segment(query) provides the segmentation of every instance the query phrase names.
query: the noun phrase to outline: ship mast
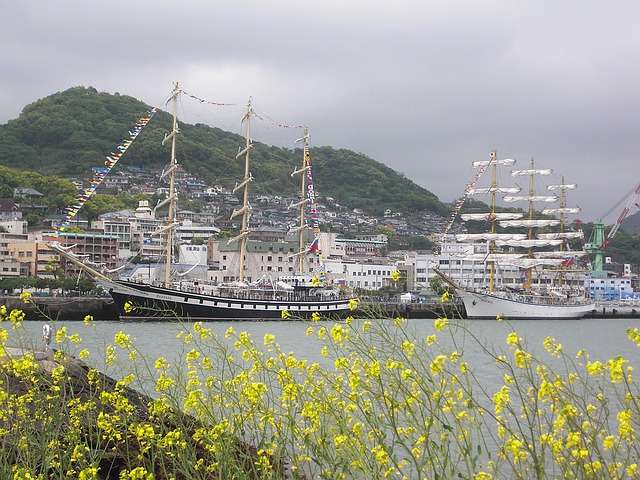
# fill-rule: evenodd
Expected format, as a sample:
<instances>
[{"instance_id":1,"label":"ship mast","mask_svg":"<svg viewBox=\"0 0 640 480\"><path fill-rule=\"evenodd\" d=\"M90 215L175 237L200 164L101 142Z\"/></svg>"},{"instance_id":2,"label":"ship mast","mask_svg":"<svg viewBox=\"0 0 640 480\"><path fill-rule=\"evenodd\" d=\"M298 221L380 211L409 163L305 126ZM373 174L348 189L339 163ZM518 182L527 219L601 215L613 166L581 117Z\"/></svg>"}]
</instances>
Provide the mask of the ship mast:
<instances>
[{"instance_id":1,"label":"ship mast","mask_svg":"<svg viewBox=\"0 0 640 480\"><path fill-rule=\"evenodd\" d=\"M490 164L492 167L492 178L490 190L491 194L491 213L489 218L491 223L491 233L496 234L496 209L497 187L497 153L495 150L490 153ZM494 293L495 273L495 263L492 259L490 263L489 289L489 293ZM495 241L491 240L489 243L489 254L495 254Z\"/></svg>"},{"instance_id":2,"label":"ship mast","mask_svg":"<svg viewBox=\"0 0 640 480\"><path fill-rule=\"evenodd\" d=\"M241 283L245 280L247 241L247 238L250 232L249 227L249 220L251 208L249 202L249 184L253 179L250 170L250 152L253 147L251 136L251 118L254 114L252 103L250 98L247 104L247 109L242 121L245 125L245 148L236 155L236 159L240 158L244 155L245 159L244 177L241 182L234 187L233 193L243 189L243 204L241 208L233 211L230 218L231 220L242 213L241 229L239 235L229 240L228 244L236 241L240 241L239 273L238 278Z\"/></svg>"},{"instance_id":3,"label":"ship mast","mask_svg":"<svg viewBox=\"0 0 640 480\"><path fill-rule=\"evenodd\" d=\"M305 231L307 228L305 217L305 208L308 202L307 191L307 171L311 168L309 154L309 130L305 127L303 136L295 141L298 142L303 142L303 151L301 168L294 170L290 176L300 175L300 198L298 202L292 204L289 208L299 208L299 223L297 227L291 229L290 234L297 231L298 235L299 246L298 253L294 256L298 256L298 273L303 274L304 272L306 247L305 244Z\"/></svg>"},{"instance_id":4,"label":"ship mast","mask_svg":"<svg viewBox=\"0 0 640 480\"><path fill-rule=\"evenodd\" d=\"M528 217L530 221L533 220L534 210L533 199L535 195L535 178L534 159L531 157L530 166L529 193L528 210ZM527 278L525 286L525 289L530 289L532 282L532 268L527 268ZM531 224L528 229L528 239L533 241L534 237L534 232ZM529 248L528 253L529 258L533 258L533 252L531 248Z\"/></svg>"},{"instance_id":5,"label":"ship mast","mask_svg":"<svg viewBox=\"0 0 640 480\"><path fill-rule=\"evenodd\" d=\"M560 189L560 205L559 203L560 209L560 231L562 234L565 230L566 219L567 197L566 188L564 188L565 184L565 179L564 174L561 178L561 184L564 187ZM564 250L564 243L560 247L560 251Z\"/></svg>"},{"instance_id":6,"label":"ship mast","mask_svg":"<svg viewBox=\"0 0 640 480\"><path fill-rule=\"evenodd\" d=\"M179 83L175 81L173 90L169 99L172 103L172 130L169 134L165 134L162 144L164 145L168 140L171 140L171 154L169 167L167 171L163 173L163 176L169 174L169 195L167 199L169 205L166 230L167 234L165 256L165 270L164 281L165 287L171 287L171 270L174 242L174 229L176 225L177 203L177 198L175 180L175 174L178 166L176 156L176 138L179 131L177 117L177 107L178 97L181 92Z\"/></svg>"}]
</instances>

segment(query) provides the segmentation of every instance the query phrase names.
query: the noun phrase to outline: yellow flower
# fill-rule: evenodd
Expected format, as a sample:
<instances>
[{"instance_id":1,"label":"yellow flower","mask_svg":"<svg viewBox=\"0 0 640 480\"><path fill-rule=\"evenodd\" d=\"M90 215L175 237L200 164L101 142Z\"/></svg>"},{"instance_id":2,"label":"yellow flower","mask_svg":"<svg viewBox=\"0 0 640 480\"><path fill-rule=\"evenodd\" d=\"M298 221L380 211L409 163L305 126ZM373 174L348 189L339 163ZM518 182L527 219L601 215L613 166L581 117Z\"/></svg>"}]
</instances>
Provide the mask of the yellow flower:
<instances>
[{"instance_id":1,"label":"yellow flower","mask_svg":"<svg viewBox=\"0 0 640 480\"><path fill-rule=\"evenodd\" d=\"M445 303L449 301L450 299L450 295L448 291L445 291L441 296L440 301L442 302L440 303Z\"/></svg>"},{"instance_id":2,"label":"yellow flower","mask_svg":"<svg viewBox=\"0 0 640 480\"><path fill-rule=\"evenodd\" d=\"M425 340L427 344L428 345L430 346L437 342L437 336L435 335L428 335Z\"/></svg>"},{"instance_id":3,"label":"yellow flower","mask_svg":"<svg viewBox=\"0 0 640 480\"><path fill-rule=\"evenodd\" d=\"M197 360L200 356L200 352L198 351L199 350L193 349L189 351L186 356L186 360L189 362L193 362Z\"/></svg>"},{"instance_id":4,"label":"yellow flower","mask_svg":"<svg viewBox=\"0 0 640 480\"><path fill-rule=\"evenodd\" d=\"M518 346L521 340L516 333L517 332L510 332L506 338L506 341L507 345L514 346Z\"/></svg>"},{"instance_id":5,"label":"yellow flower","mask_svg":"<svg viewBox=\"0 0 640 480\"><path fill-rule=\"evenodd\" d=\"M613 435L609 435L603 439L603 446L605 450L608 450L612 448L615 444L615 438Z\"/></svg>"},{"instance_id":6,"label":"yellow flower","mask_svg":"<svg viewBox=\"0 0 640 480\"><path fill-rule=\"evenodd\" d=\"M633 342L638 346L640 347L640 329L636 328L629 328L626 332L629 339Z\"/></svg>"},{"instance_id":7,"label":"yellow flower","mask_svg":"<svg viewBox=\"0 0 640 480\"><path fill-rule=\"evenodd\" d=\"M312 321L317 322L321 319L320 313L316 311L314 312L313 312L311 317Z\"/></svg>"},{"instance_id":8,"label":"yellow flower","mask_svg":"<svg viewBox=\"0 0 640 480\"><path fill-rule=\"evenodd\" d=\"M586 367L587 373L592 376L594 376L602 374L604 370L604 366L601 361L597 361L593 362L587 362Z\"/></svg>"},{"instance_id":9,"label":"yellow flower","mask_svg":"<svg viewBox=\"0 0 640 480\"><path fill-rule=\"evenodd\" d=\"M401 274L399 270L395 270L391 272L391 279L395 282L396 282L401 279Z\"/></svg>"},{"instance_id":10,"label":"yellow flower","mask_svg":"<svg viewBox=\"0 0 640 480\"><path fill-rule=\"evenodd\" d=\"M269 346L273 344L274 343L276 339L275 335L268 333L267 333L264 335L263 342L265 346Z\"/></svg>"},{"instance_id":11,"label":"yellow flower","mask_svg":"<svg viewBox=\"0 0 640 480\"><path fill-rule=\"evenodd\" d=\"M623 410L617 413L618 427L618 432L621 439L627 440L631 440L634 436L635 432L632 423L632 414L631 410Z\"/></svg>"},{"instance_id":12,"label":"yellow flower","mask_svg":"<svg viewBox=\"0 0 640 480\"><path fill-rule=\"evenodd\" d=\"M434 328L438 331L442 331L445 327L449 325L449 321L446 317L444 318L439 318L434 321Z\"/></svg>"},{"instance_id":13,"label":"yellow flower","mask_svg":"<svg viewBox=\"0 0 640 480\"><path fill-rule=\"evenodd\" d=\"M637 471L638 468L636 463L632 463L634 464L630 464L626 469L626 475L632 478L636 475Z\"/></svg>"},{"instance_id":14,"label":"yellow flower","mask_svg":"<svg viewBox=\"0 0 640 480\"><path fill-rule=\"evenodd\" d=\"M509 393L509 388L505 385L503 385L500 390L493 395L494 410L496 414L500 414L504 409L504 407L510 405L511 401Z\"/></svg>"},{"instance_id":15,"label":"yellow flower","mask_svg":"<svg viewBox=\"0 0 640 480\"><path fill-rule=\"evenodd\" d=\"M491 480L493 479L492 475L486 472L482 471L480 471L474 475L473 480Z\"/></svg>"},{"instance_id":16,"label":"yellow flower","mask_svg":"<svg viewBox=\"0 0 640 480\"><path fill-rule=\"evenodd\" d=\"M316 276L314 276L313 278L312 276L311 282L312 286L317 287L321 285L321 283L320 279Z\"/></svg>"},{"instance_id":17,"label":"yellow flower","mask_svg":"<svg viewBox=\"0 0 640 480\"><path fill-rule=\"evenodd\" d=\"M442 370L447 359L447 356L443 355L438 355L430 364L430 370L433 375L436 375L443 371Z\"/></svg>"},{"instance_id":18,"label":"yellow flower","mask_svg":"<svg viewBox=\"0 0 640 480\"><path fill-rule=\"evenodd\" d=\"M25 291L20 294L20 300L24 303L30 303L31 298L32 296L31 292L30 292Z\"/></svg>"},{"instance_id":19,"label":"yellow flower","mask_svg":"<svg viewBox=\"0 0 640 480\"><path fill-rule=\"evenodd\" d=\"M359 300L356 298L351 298L348 303L348 306L351 311L353 311L357 309L359 305Z\"/></svg>"},{"instance_id":20,"label":"yellow flower","mask_svg":"<svg viewBox=\"0 0 640 480\"><path fill-rule=\"evenodd\" d=\"M123 332L123 331L119 331L115 333L114 338L114 343L123 349L126 349L132 346L132 344L129 335Z\"/></svg>"},{"instance_id":21,"label":"yellow flower","mask_svg":"<svg viewBox=\"0 0 640 480\"><path fill-rule=\"evenodd\" d=\"M415 344L408 340L404 340L401 345L401 347L404 353L410 358L412 357L415 351Z\"/></svg>"},{"instance_id":22,"label":"yellow flower","mask_svg":"<svg viewBox=\"0 0 640 480\"><path fill-rule=\"evenodd\" d=\"M79 480L95 480L99 477L97 475L98 471L98 467L87 467L79 472L78 477Z\"/></svg>"},{"instance_id":23,"label":"yellow flower","mask_svg":"<svg viewBox=\"0 0 640 480\"><path fill-rule=\"evenodd\" d=\"M164 357L158 357L155 361L154 365L156 370L165 370L167 369L169 365L167 361Z\"/></svg>"},{"instance_id":24,"label":"yellow flower","mask_svg":"<svg viewBox=\"0 0 640 480\"><path fill-rule=\"evenodd\" d=\"M347 442L348 438L346 435L338 435L334 437L334 444L336 449L339 449Z\"/></svg>"},{"instance_id":25,"label":"yellow flower","mask_svg":"<svg viewBox=\"0 0 640 480\"><path fill-rule=\"evenodd\" d=\"M282 310L281 313L281 318L284 319L288 319L290 316L290 312L287 310Z\"/></svg>"},{"instance_id":26,"label":"yellow flower","mask_svg":"<svg viewBox=\"0 0 640 480\"><path fill-rule=\"evenodd\" d=\"M228 328L225 333L225 338L229 338L235 334L235 331L233 327L228 327Z\"/></svg>"},{"instance_id":27,"label":"yellow flower","mask_svg":"<svg viewBox=\"0 0 640 480\"><path fill-rule=\"evenodd\" d=\"M518 349L517 349L514 353L515 362L517 367L520 368L526 368L531 358L531 354L525 351Z\"/></svg>"},{"instance_id":28,"label":"yellow flower","mask_svg":"<svg viewBox=\"0 0 640 480\"><path fill-rule=\"evenodd\" d=\"M66 327L63 326L56 331L55 336L55 342L59 344L60 343L61 343L65 340L67 335L66 334L67 332Z\"/></svg>"},{"instance_id":29,"label":"yellow flower","mask_svg":"<svg viewBox=\"0 0 640 480\"><path fill-rule=\"evenodd\" d=\"M549 336L544 339L543 344L546 351L550 354L554 356L559 357L562 350L562 344L556 342L554 338Z\"/></svg>"},{"instance_id":30,"label":"yellow flower","mask_svg":"<svg viewBox=\"0 0 640 480\"><path fill-rule=\"evenodd\" d=\"M607 367L609 371L610 375L610 379L612 383L621 383L624 379L624 364L627 363L627 360L620 356L619 356L614 359L607 360Z\"/></svg>"},{"instance_id":31,"label":"yellow flower","mask_svg":"<svg viewBox=\"0 0 640 480\"><path fill-rule=\"evenodd\" d=\"M87 326L91 325L93 321L93 316L91 315L86 315L83 320L84 324Z\"/></svg>"},{"instance_id":32,"label":"yellow flower","mask_svg":"<svg viewBox=\"0 0 640 480\"><path fill-rule=\"evenodd\" d=\"M382 466L386 466L390 461L389 456L383 446L377 445L371 449L371 453L373 453L375 459L378 464Z\"/></svg>"},{"instance_id":33,"label":"yellow flower","mask_svg":"<svg viewBox=\"0 0 640 480\"><path fill-rule=\"evenodd\" d=\"M144 467L137 467L130 471L126 476L121 473L120 478L131 480L153 480L154 477L152 473L148 472Z\"/></svg>"},{"instance_id":34,"label":"yellow flower","mask_svg":"<svg viewBox=\"0 0 640 480\"><path fill-rule=\"evenodd\" d=\"M503 315L501 314L499 314L496 316L496 320L499 322L503 321L504 319Z\"/></svg>"},{"instance_id":35,"label":"yellow flower","mask_svg":"<svg viewBox=\"0 0 640 480\"><path fill-rule=\"evenodd\" d=\"M86 360L89 356L90 355L88 350L87 349L83 349L78 353L78 357L82 360Z\"/></svg>"},{"instance_id":36,"label":"yellow flower","mask_svg":"<svg viewBox=\"0 0 640 480\"><path fill-rule=\"evenodd\" d=\"M126 314L127 313L131 313L134 309L134 307L132 303L128 301L126 303L125 301L123 308Z\"/></svg>"}]
</instances>

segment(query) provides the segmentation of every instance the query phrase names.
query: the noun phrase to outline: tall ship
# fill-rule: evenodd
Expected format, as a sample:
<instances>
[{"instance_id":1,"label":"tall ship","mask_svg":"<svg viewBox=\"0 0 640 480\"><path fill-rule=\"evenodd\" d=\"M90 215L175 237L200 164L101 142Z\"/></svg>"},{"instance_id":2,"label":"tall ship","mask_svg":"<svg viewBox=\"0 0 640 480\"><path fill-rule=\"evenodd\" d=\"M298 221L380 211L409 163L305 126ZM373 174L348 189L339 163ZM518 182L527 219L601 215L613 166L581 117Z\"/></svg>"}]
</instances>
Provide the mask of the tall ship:
<instances>
[{"instance_id":1,"label":"tall ship","mask_svg":"<svg viewBox=\"0 0 640 480\"><path fill-rule=\"evenodd\" d=\"M495 151L490 154L489 160L474 162L473 167L483 170L478 177L487 169L492 173L489 187L469 188L465 193L469 195L490 195L489 211L461 214L461 220L468 222L483 222L486 232L457 234L454 241L462 243L481 243L486 247L473 255L472 260L485 264L486 280L479 286L463 286L452 280L441 270L436 271L453 288L464 304L467 317L473 319L579 319L595 310L595 304L587 296L583 285L568 280L573 273L580 273L579 259L588 253L581 247L575 248L585 240L582 230L572 228L567 221L568 215L579 213L579 208L567 206L567 192L576 188L577 184L566 184L563 176L560 184L547 185L542 195L536 191L536 178L552 175L552 170L536 168L532 159L528 169L510 171L511 178L526 178L529 185L525 195L521 194L523 187L498 185L499 169L515 165L515 159L498 159ZM499 268L505 266L516 267L521 273L519 285L504 285L499 275ZM526 212L497 212L498 196L507 204L522 202L529 204ZM543 205L540 212L535 205Z\"/></svg>"},{"instance_id":2,"label":"tall ship","mask_svg":"<svg viewBox=\"0 0 640 480\"><path fill-rule=\"evenodd\" d=\"M278 282L247 278L247 242L250 235L250 217L252 208L249 202L250 186L254 179L250 169L250 156L254 145L251 135L251 121L256 114L249 100L242 121L245 143L239 149L235 159L244 159L244 176L236 184L232 192L242 194L242 206L232 211L231 220L240 216L240 232L227 243L239 243L239 266L237 278L233 282L215 284L204 281L184 281L174 278L172 267L178 246L175 231L180 223L177 219L177 197L176 172L178 168L176 153L176 141L180 132L177 115L177 104L182 91L177 81L167 102L172 104L172 130L166 134L162 144L170 143L170 161L160 177L168 180L168 193L166 199L158 203L154 210L168 208L165 223L151 235L161 238L164 246L164 274L161 282L144 282L111 279L106 271L87 259L73 253L73 249L54 242L51 247L67 260L75 264L97 280L111 295L121 318L144 320L173 320L177 319L198 320L308 318L317 313L327 318L347 315L353 298L325 285L321 273L313 274L305 267L307 254L318 254L318 238L319 230L312 178L309 145L309 131L305 129L304 136L298 141L303 143L301 166L292 173L292 177L300 176L300 199L289 207L299 209L299 223L289 232L298 234L299 251L292 254L297 264L296 273ZM127 140L123 149L107 157L107 165L110 169L132 141ZM81 207L82 201L69 208L73 216ZM314 234L311 243L307 243L310 229ZM305 217L308 210L310 214L311 226ZM89 189L80 199L90 196ZM131 135L138 134L136 129Z\"/></svg>"}]
</instances>

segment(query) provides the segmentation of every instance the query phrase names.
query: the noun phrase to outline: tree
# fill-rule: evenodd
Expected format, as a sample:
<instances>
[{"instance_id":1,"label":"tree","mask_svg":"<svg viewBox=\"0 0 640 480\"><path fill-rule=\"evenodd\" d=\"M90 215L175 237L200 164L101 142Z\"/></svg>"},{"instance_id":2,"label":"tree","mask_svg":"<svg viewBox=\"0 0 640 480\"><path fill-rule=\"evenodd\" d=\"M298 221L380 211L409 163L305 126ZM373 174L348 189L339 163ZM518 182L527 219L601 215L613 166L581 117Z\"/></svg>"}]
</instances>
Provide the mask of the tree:
<instances>
[{"instance_id":1,"label":"tree","mask_svg":"<svg viewBox=\"0 0 640 480\"><path fill-rule=\"evenodd\" d=\"M445 284L441 278L437 277L434 277L429 280L429 285L432 290L438 295L442 295L446 292L448 291L448 285Z\"/></svg>"}]
</instances>

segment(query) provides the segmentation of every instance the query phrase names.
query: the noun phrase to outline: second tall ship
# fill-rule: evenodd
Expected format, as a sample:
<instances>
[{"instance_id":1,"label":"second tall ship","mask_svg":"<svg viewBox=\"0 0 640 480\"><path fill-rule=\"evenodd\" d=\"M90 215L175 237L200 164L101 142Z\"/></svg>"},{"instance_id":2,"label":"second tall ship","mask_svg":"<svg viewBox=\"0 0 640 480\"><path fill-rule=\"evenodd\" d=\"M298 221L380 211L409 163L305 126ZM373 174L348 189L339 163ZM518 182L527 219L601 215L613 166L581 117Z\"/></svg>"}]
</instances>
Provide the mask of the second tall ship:
<instances>
[{"instance_id":1,"label":"second tall ship","mask_svg":"<svg viewBox=\"0 0 640 480\"><path fill-rule=\"evenodd\" d=\"M52 247L67 260L77 265L99 281L112 297L121 318L144 320L205 320L305 318L319 314L324 317L345 316L353 305L353 298L324 285L320 277L305 271L305 255L317 252L317 235L319 231L316 220L312 215L313 225L308 226L305 216L305 209L315 212L315 197L311 180L311 162L308 144L308 130L300 140L303 144L302 166L293 172L291 176L300 175L300 200L290 207L299 209L299 223L290 233L298 233L300 250L293 255L297 260L297 273L285 282L262 282L246 278L246 263L247 243L250 232L250 216L249 189L253 179L250 169L250 154L254 146L251 136L251 121L255 114L250 100L242 120L245 142L235 159L244 158L244 176L236 185L232 192L242 192L243 205L232 212L231 219L241 217L240 233L228 242L238 242L240 254L237 280L229 284L216 285L205 282L189 282L173 281L172 268L176 246L175 230L179 223L177 219L177 194L175 177L178 166L176 155L176 139L180 132L177 117L177 103L182 90L176 82L168 102L172 103L172 130L164 137L163 145L170 142L170 161L160 177L169 179L168 197L156 206L156 210L168 207L165 225L152 234L164 239L164 278L162 282L142 283L124 280L113 280L65 247L54 243ZM308 246L305 240L309 230L313 230L315 238Z\"/></svg>"},{"instance_id":2,"label":"second tall ship","mask_svg":"<svg viewBox=\"0 0 640 480\"><path fill-rule=\"evenodd\" d=\"M566 184L563 177L560 184L548 185L543 195L536 192L536 177L550 175L552 170L535 168L533 159L528 169L510 171L513 178L528 178L529 187L526 195L518 195L522 190L520 186L502 186L498 184L498 167L507 167L515 165L514 159L498 159L496 153L492 151L489 160L474 162L473 167L491 171L491 184L487 187L469 189L469 195L484 194L490 196L490 211L460 215L465 222L484 222L488 227L487 232L460 234L456 235L456 242L483 242L486 247L484 251L473 256L472 260L484 263L488 270L488 285L463 286L453 281L443 271L437 270L443 279L453 287L464 304L467 317L473 319L575 319L584 317L595 309L595 303L587 297L583 286L571 285L566 280L571 271L576 269L578 259L587 254L583 249L572 249L572 244L581 242L584 238L583 231L568 229L567 216L578 212L579 208L567 206L567 191L575 189L576 184ZM522 286L508 286L499 281L498 270L500 266L518 267L522 273ZM528 212L497 212L497 202L500 194L504 203L528 202ZM542 218L536 218L535 204L548 205L540 211ZM534 276L545 273L544 281L534 285Z\"/></svg>"}]
</instances>

